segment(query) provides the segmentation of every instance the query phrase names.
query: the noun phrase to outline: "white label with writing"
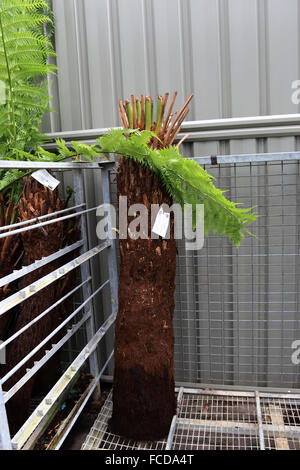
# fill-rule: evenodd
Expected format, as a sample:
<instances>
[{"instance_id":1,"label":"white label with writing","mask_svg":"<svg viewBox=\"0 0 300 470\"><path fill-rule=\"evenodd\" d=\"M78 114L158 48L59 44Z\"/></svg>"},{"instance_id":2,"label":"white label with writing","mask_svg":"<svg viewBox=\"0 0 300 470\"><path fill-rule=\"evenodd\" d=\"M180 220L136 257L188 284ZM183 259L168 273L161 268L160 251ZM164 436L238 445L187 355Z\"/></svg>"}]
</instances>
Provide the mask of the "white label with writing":
<instances>
[{"instance_id":1,"label":"white label with writing","mask_svg":"<svg viewBox=\"0 0 300 470\"><path fill-rule=\"evenodd\" d=\"M6 364L6 352L5 348L1 349L0 350L0 364ZM4 342L0 340L0 345Z\"/></svg>"},{"instance_id":2,"label":"white label with writing","mask_svg":"<svg viewBox=\"0 0 300 470\"><path fill-rule=\"evenodd\" d=\"M39 170L35 172L30 175L40 183L48 188L53 191L60 183L60 181L55 178L46 170Z\"/></svg>"},{"instance_id":3,"label":"white label with writing","mask_svg":"<svg viewBox=\"0 0 300 470\"><path fill-rule=\"evenodd\" d=\"M160 236L164 238L165 237L168 230L170 218L170 213L164 211L162 207L161 207L158 212L155 222L153 226L152 231L153 232Z\"/></svg>"}]
</instances>

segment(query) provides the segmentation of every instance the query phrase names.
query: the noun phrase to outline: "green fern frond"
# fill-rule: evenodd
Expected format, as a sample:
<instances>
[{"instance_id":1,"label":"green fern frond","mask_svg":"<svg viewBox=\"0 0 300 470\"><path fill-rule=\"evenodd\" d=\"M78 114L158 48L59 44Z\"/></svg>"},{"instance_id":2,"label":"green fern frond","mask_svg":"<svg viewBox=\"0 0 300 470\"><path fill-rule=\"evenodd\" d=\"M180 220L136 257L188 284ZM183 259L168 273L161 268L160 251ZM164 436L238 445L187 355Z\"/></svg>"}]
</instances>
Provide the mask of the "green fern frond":
<instances>
[{"instance_id":1,"label":"green fern frond","mask_svg":"<svg viewBox=\"0 0 300 470\"><path fill-rule=\"evenodd\" d=\"M0 180L0 191L4 191L4 190L12 185L28 173L26 171L14 169L11 169L2 174Z\"/></svg>"},{"instance_id":2,"label":"green fern frond","mask_svg":"<svg viewBox=\"0 0 300 470\"><path fill-rule=\"evenodd\" d=\"M31 161L44 160L55 160L60 157L53 154L47 155L37 150L46 138L40 131L41 120L44 114L49 111L49 103L47 75L55 73L57 67L48 64L48 56L55 56L50 35L44 31L47 26L53 31L53 16L47 1L37 0L1 0L0 5L0 80L6 85L6 101L0 104L0 149L1 159L19 159ZM20 178L32 171L12 170L0 171L0 192L10 190L12 196L16 201L21 190Z\"/></svg>"},{"instance_id":3,"label":"green fern frond","mask_svg":"<svg viewBox=\"0 0 300 470\"><path fill-rule=\"evenodd\" d=\"M24 121L28 120L26 113L29 117L33 110L38 110L36 117L41 116L49 109L47 94L47 90L37 87L37 91L33 90L39 78L55 73L56 67L47 63L47 57L55 54L49 38L42 34L39 25L52 24L52 20L48 12L50 12L49 6L46 1L32 0L26 0L21 2L17 0L10 0L0 2L0 79L7 85L6 100L5 105L0 106L0 123L6 121L6 132L2 132L2 136L6 134L13 137L12 147L16 146L17 136L24 126Z\"/></svg>"},{"instance_id":4,"label":"green fern frond","mask_svg":"<svg viewBox=\"0 0 300 470\"><path fill-rule=\"evenodd\" d=\"M212 176L192 159L183 158L178 149L173 146L159 150L153 150L149 145L152 136L146 131L132 133L127 135L120 129L110 131L110 132L97 140L100 152L111 152L147 165L161 178L162 182L176 202L180 203L184 209L184 204L191 204L193 208L193 222L196 223L196 216L197 204L204 204L205 216L205 234L212 232L226 235L230 241L239 246L246 233L250 233L246 226L255 221L257 217L256 213L252 212L252 208L243 209L239 207L237 203L230 201L224 196L224 192L214 186Z\"/></svg>"},{"instance_id":5,"label":"green fern frond","mask_svg":"<svg viewBox=\"0 0 300 470\"><path fill-rule=\"evenodd\" d=\"M6 0L2 0L1 3L1 10L2 14L12 14L16 11L23 11L21 10L29 11L33 13L38 10L42 9L46 11L49 11L49 5L46 1L34 0L26 0L18 1Z\"/></svg>"},{"instance_id":6,"label":"green fern frond","mask_svg":"<svg viewBox=\"0 0 300 470\"><path fill-rule=\"evenodd\" d=\"M68 148L65 143L63 139L57 139L56 142L58 148L59 154L60 154L62 158L70 158L76 156L76 154L70 150Z\"/></svg>"}]
</instances>

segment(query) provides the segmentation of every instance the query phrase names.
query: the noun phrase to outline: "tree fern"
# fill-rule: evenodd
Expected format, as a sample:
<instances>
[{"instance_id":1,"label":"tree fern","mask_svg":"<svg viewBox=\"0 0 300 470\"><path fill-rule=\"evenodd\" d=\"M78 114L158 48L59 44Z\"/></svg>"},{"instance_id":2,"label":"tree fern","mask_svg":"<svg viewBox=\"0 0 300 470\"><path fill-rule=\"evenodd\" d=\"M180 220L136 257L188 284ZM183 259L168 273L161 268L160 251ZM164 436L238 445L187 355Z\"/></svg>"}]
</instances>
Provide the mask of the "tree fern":
<instances>
[{"instance_id":1,"label":"tree fern","mask_svg":"<svg viewBox=\"0 0 300 470\"><path fill-rule=\"evenodd\" d=\"M40 27L46 23L52 23L47 2L38 0L3 0L0 4L0 79L6 86L6 103L0 107L0 140L5 141L8 147L13 147L32 150L31 146L24 139L22 135L25 123L29 120L35 129L39 127L41 118L48 109L49 98L45 84L40 78L54 72L55 66L47 64L46 59L51 55L55 55L49 38L42 34ZM41 138L40 134L36 133L36 137Z\"/></svg>"},{"instance_id":2,"label":"tree fern","mask_svg":"<svg viewBox=\"0 0 300 470\"><path fill-rule=\"evenodd\" d=\"M149 143L155 134L150 131L145 131L114 129L98 139L96 145L90 146L73 141L73 148L68 148L62 140L57 141L58 152L56 156L40 148L37 154L39 158L50 161L55 158L57 161L69 158L92 160L96 157L107 157L111 152L126 158L130 158L143 165L148 167L158 175L169 193L183 208L185 204L191 204L193 208L193 221L196 222L196 204L204 204L205 212L205 233L207 234L211 231L220 235L224 234L238 247L245 233L250 233L246 226L254 221L258 216L249 208L240 208L237 203L230 201L224 196L224 192L214 186L212 176L192 159L183 158L178 149L173 146L167 148L155 149L149 147ZM4 190L23 174L18 171L14 177L12 172L0 185L0 189Z\"/></svg>"},{"instance_id":3,"label":"tree fern","mask_svg":"<svg viewBox=\"0 0 300 470\"><path fill-rule=\"evenodd\" d=\"M6 93L5 99L0 105L0 151L1 159L37 160L41 158L37 153L39 146L48 138L40 132L41 121L44 115L49 109L49 103L48 86L46 78L47 74L54 73L56 67L47 64L48 56L55 55L50 38L53 28L53 16L47 1L33 0L1 0L0 5L0 79L4 85ZM22 189L19 181L29 171L15 170L2 171L0 173L0 191L6 191L9 187L15 202ZM48 154L47 159L52 160L57 158L52 154ZM49 25L50 32L46 32L45 25Z\"/></svg>"}]
</instances>

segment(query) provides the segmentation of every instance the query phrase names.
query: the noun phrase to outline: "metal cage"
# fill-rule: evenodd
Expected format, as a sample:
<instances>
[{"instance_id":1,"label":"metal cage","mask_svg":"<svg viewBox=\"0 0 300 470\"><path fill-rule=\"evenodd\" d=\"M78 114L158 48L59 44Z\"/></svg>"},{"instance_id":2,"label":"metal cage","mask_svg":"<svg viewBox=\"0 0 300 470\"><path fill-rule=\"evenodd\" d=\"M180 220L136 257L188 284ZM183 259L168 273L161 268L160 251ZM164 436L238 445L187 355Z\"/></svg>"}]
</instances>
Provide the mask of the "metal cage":
<instances>
[{"instance_id":1,"label":"metal cage","mask_svg":"<svg viewBox=\"0 0 300 470\"><path fill-rule=\"evenodd\" d=\"M158 448L165 449L286 448L295 449L300 447L299 409L300 391L298 361L292 358L300 333L299 304L299 216L298 209L300 152L208 157L194 158L215 177L220 188L228 191L228 197L249 206L255 206L260 217L251 229L257 237L247 235L239 249L234 248L223 238L209 236L200 252L186 252L184 241L178 241L178 252L176 286L176 305L174 318L175 338L175 370L178 389L178 411L173 420L167 440L156 443L134 443L108 433L107 423L111 410L111 394L107 400L83 445L83 449L107 449ZM111 163L91 164L68 163L60 164L26 164L22 162L1 162L1 166L67 169L72 171L76 193L72 214L54 214L54 218L29 226L31 230L67 217L81 216L82 239L76 246L81 248L80 256L39 281L0 303L0 315L66 273L68 269L79 268L81 277L77 288L82 292L82 301L67 320L75 322L67 331L65 337L39 360L11 390L5 390L6 377L2 378L0 384L0 448L31 448L45 428L47 421L84 362L88 360L93 379L55 447L60 447L101 378L111 379L111 366L108 375L104 374L113 357L111 328L117 314L117 251L108 225L107 240L98 245L94 243L91 234L95 227L95 219L87 226L86 214L94 214L97 207L87 208L82 172L101 172L102 203L115 200L114 184L110 175ZM5 404L14 393L42 367L58 348L62 347L84 325L87 341L68 365L62 377L37 407L24 425L15 436L10 437L6 419ZM0 280L3 285L54 259L59 260L63 253L59 252ZM100 284L96 286L94 272L99 270L99 253L107 253L100 261L107 268L101 269ZM103 290L103 312L94 302ZM95 353L102 338L105 343L100 356ZM14 230L28 230L18 224ZM216 390L205 391L202 387L212 387ZM83 315L78 319L77 314L82 311ZM70 252L76 247L67 247ZM41 312L40 318L48 312ZM0 232L1 237L8 235Z\"/></svg>"}]
</instances>

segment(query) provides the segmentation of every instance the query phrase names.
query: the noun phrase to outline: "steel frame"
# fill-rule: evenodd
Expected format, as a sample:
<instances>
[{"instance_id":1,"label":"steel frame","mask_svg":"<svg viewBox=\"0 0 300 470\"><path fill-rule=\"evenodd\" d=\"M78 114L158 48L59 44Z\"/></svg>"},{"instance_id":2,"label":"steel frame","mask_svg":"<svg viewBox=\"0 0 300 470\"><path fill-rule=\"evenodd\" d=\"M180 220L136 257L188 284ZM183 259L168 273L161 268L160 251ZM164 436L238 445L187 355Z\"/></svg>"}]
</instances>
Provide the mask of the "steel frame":
<instances>
[{"instance_id":1,"label":"steel frame","mask_svg":"<svg viewBox=\"0 0 300 470\"><path fill-rule=\"evenodd\" d=\"M33 230L58 221L73 217L81 217L82 240L75 246L81 248L81 254L72 261L6 299L0 303L0 315L26 299L75 268L80 267L82 281L76 289L81 289L83 296L83 302L69 317L38 346L38 350L81 310L85 310L82 318L69 329L62 339L49 350L42 359L34 364L10 391L3 392L2 386L14 372L23 365L24 359L15 369L0 380L0 448L7 449L32 447L34 441L44 430L48 419L68 388L72 384L84 362L88 359L94 378L82 402L53 448L59 448L91 395L97 388L106 367L112 358L113 350L100 371L95 351L99 343L115 320L118 307L117 300L117 269L116 244L111 235L111 223L108 224L107 241L89 250L84 215L97 209L93 208L80 210L66 216L58 217L62 211L52 214L47 221L41 222L42 218L31 220L36 224L25 227L23 223L14 224L15 230L5 233L1 229L0 238L27 230ZM5 403L62 347L84 324L87 332L88 342L64 374L14 437L10 436L6 418ZM181 387L178 396L179 409L185 394L197 394L214 396L249 397L255 401L258 422L255 428L250 424L239 425L235 421L233 426L222 426L222 433L231 432L241 428L249 433L257 432L260 449L266 448L265 432L276 432L276 425L263 423L262 414L262 399L293 399L298 403L300 395L294 393L272 394L256 390L240 391L227 390L206 392L198 389ZM82 169L100 169L102 174L103 203L110 203L109 178L108 172L112 162L89 164L67 162L52 164L48 163L0 161L0 168L41 168L61 170L74 170L74 180L76 196L75 205L69 210L75 210L85 207ZM200 164L216 164L300 160L300 152L284 152L273 154L260 154L228 156L214 156L194 158ZM112 312L99 330L95 332L92 299L108 284L112 301ZM91 278L89 260L105 249L109 255L108 259L109 279L92 293L90 284ZM165 444L167 449L172 449L177 427L188 425L197 430L206 423L190 421L186 422L178 415L173 418L168 438ZM38 260L30 266L4 278L0 283L9 282L55 259L59 259L65 252L61 251L42 260ZM299 428L288 429L285 425L284 430L299 436ZM33 321L38 321L51 310L48 309ZM211 422L209 426L220 426L220 423ZM68 247L68 252L76 249ZM33 322L25 327L30 328ZM34 355L35 350L29 354ZM9 338L9 342L15 338Z\"/></svg>"}]
</instances>

